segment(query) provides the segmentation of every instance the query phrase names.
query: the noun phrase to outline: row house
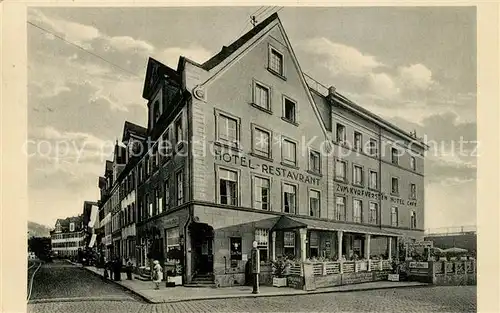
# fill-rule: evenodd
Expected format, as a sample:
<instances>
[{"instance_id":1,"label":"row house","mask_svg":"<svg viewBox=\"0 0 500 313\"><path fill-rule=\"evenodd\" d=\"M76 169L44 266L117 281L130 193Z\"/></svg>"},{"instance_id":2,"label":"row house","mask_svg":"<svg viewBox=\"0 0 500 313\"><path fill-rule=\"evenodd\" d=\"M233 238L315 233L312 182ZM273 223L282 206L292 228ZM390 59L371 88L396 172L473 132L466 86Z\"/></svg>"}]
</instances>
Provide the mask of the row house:
<instances>
[{"instance_id":1,"label":"row house","mask_svg":"<svg viewBox=\"0 0 500 313\"><path fill-rule=\"evenodd\" d=\"M133 231L123 231L134 223L137 266L144 267L152 258L181 266L184 283L189 284L210 277L214 284L221 286L245 283L245 263L249 257L253 242L257 241L262 264L281 256L303 260L318 258L345 260L396 257L400 240L423 238L424 220L424 152L427 146L412 133L407 133L344 97L332 87L320 87L303 73L278 15L273 14L203 64L181 57L175 70L152 58L148 61L142 97L147 100L148 118L139 156L126 161L125 170L111 188L120 195L122 215L111 213L112 233L133 238ZM122 243L120 253L132 257L133 243ZM182 257L173 257L173 250L179 250Z\"/></svg>"}]
</instances>

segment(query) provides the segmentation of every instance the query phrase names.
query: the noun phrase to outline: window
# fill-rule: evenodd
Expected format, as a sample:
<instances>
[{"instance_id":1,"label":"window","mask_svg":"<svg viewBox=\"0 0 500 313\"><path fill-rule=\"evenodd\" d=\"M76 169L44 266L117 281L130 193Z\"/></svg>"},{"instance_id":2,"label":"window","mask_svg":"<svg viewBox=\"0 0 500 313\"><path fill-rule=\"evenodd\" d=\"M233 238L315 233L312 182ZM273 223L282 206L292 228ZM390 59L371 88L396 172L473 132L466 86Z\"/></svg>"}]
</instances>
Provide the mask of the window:
<instances>
[{"instance_id":1,"label":"window","mask_svg":"<svg viewBox=\"0 0 500 313\"><path fill-rule=\"evenodd\" d=\"M268 251L269 231L266 229L256 229L255 236L255 240L257 243L257 247L260 251L260 262L266 262L267 260L268 255Z\"/></svg>"},{"instance_id":2,"label":"window","mask_svg":"<svg viewBox=\"0 0 500 313\"><path fill-rule=\"evenodd\" d=\"M354 184L359 186L363 186L363 169L362 167L357 165L353 165L353 182Z\"/></svg>"},{"instance_id":3,"label":"window","mask_svg":"<svg viewBox=\"0 0 500 313\"><path fill-rule=\"evenodd\" d=\"M291 231L289 232L284 232L284 255L288 257L294 257L295 255L295 233Z\"/></svg>"},{"instance_id":4,"label":"window","mask_svg":"<svg viewBox=\"0 0 500 313\"><path fill-rule=\"evenodd\" d=\"M153 202L151 198L151 195L148 195L148 217L152 217L153 215Z\"/></svg>"},{"instance_id":5,"label":"window","mask_svg":"<svg viewBox=\"0 0 500 313\"><path fill-rule=\"evenodd\" d=\"M345 201L346 201L345 197L341 196L337 196L336 199L336 216L337 220L341 221L345 221L346 219L346 208Z\"/></svg>"},{"instance_id":6,"label":"window","mask_svg":"<svg viewBox=\"0 0 500 313\"><path fill-rule=\"evenodd\" d=\"M270 99L269 95L271 90L267 87L261 84L257 83L255 83L255 92L254 99L255 105L256 105L266 110L270 110Z\"/></svg>"},{"instance_id":7,"label":"window","mask_svg":"<svg viewBox=\"0 0 500 313\"><path fill-rule=\"evenodd\" d=\"M170 186L169 181L167 178L164 183L164 210L166 210L169 208L170 200Z\"/></svg>"},{"instance_id":8,"label":"window","mask_svg":"<svg viewBox=\"0 0 500 313\"><path fill-rule=\"evenodd\" d=\"M69 228L70 233L71 232L75 231L75 225L72 221L72 223L70 223Z\"/></svg>"},{"instance_id":9,"label":"window","mask_svg":"<svg viewBox=\"0 0 500 313\"><path fill-rule=\"evenodd\" d=\"M289 184L284 184L283 187L283 212L295 214L296 206L296 186Z\"/></svg>"},{"instance_id":10,"label":"window","mask_svg":"<svg viewBox=\"0 0 500 313\"><path fill-rule=\"evenodd\" d=\"M220 113L217 117L217 140L232 145L237 145L239 136L238 131L238 120L224 115Z\"/></svg>"},{"instance_id":11,"label":"window","mask_svg":"<svg viewBox=\"0 0 500 313\"><path fill-rule=\"evenodd\" d=\"M310 151L309 156L309 170L315 173L321 173L321 165L320 156L319 152L314 151Z\"/></svg>"},{"instance_id":12,"label":"window","mask_svg":"<svg viewBox=\"0 0 500 313\"><path fill-rule=\"evenodd\" d=\"M181 171L177 173L176 182L177 180L177 205L179 205L183 203L184 201L184 194L183 175L183 171Z\"/></svg>"},{"instance_id":13,"label":"window","mask_svg":"<svg viewBox=\"0 0 500 313\"><path fill-rule=\"evenodd\" d=\"M271 47L270 55L269 66L271 70L279 74L279 75L283 75L283 55L276 50L272 48Z\"/></svg>"},{"instance_id":14,"label":"window","mask_svg":"<svg viewBox=\"0 0 500 313\"><path fill-rule=\"evenodd\" d=\"M397 227L398 225L398 208L396 207L392 207L391 210L391 225Z\"/></svg>"},{"instance_id":15,"label":"window","mask_svg":"<svg viewBox=\"0 0 500 313\"><path fill-rule=\"evenodd\" d=\"M166 252L167 252L173 249L180 249L179 233L179 229L180 228L177 227L168 229L165 230L166 246ZM172 260L166 259L170 262L178 262L181 260Z\"/></svg>"},{"instance_id":16,"label":"window","mask_svg":"<svg viewBox=\"0 0 500 313\"><path fill-rule=\"evenodd\" d=\"M150 160L149 153L148 153L145 158L145 173L146 177L151 173L150 164Z\"/></svg>"},{"instance_id":17,"label":"window","mask_svg":"<svg viewBox=\"0 0 500 313\"><path fill-rule=\"evenodd\" d=\"M219 169L219 191L220 203L223 204L236 206L238 201L238 174L237 172L224 169Z\"/></svg>"},{"instance_id":18,"label":"window","mask_svg":"<svg viewBox=\"0 0 500 313\"><path fill-rule=\"evenodd\" d=\"M156 100L153 105L154 117L155 122L158 121L158 120L160 116L160 104L158 100Z\"/></svg>"},{"instance_id":19,"label":"window","mask_svg":"<svg viewBox=\"0 0 500 313\"><path fill-rule=\"evenodd\" d=\"M346 139L346 135L345 128L343 125L339 124L337 124L336 129L336 139L338 143L345 143Z\"/></svg>"},{"instance_id":20,"label":"window","mask_svg":"<svg viewBox=\"0 0 500 313\"><path fill-rule=\"evenodd\" d=\"M358 199L353 199L353 222L360 223L362 222L362 201Z\"/></svg>"},{"instance_id":21,"label":"window","mask_svg":"<svg viewBox=\"0 0 500 313\"><path fill-rule=\"evenodd\" d=\"M378 204L374 202L370 202L369 205L369 223L376 224L377 224L378 218Z\"/></svg>"},{"instance_id":22,"label":"window","mask_svg":"<svg viewBox=\"0 0 500 313\"><path fill-rule=\"evenodd\" d=\"M354 132L354 149L357 151L362 151L362 134L358 132Z\"/></svg>"},{"instance_id":23,"label":"window","mask_svg":"<svg viewBox=\"0 0 500 313\"><path fill-rule=\"evenodd\" d=\"M309 257L311 258L318 257L319 255L319 236L318 232L312 231L309 236L309 241L310 253Z\"/></svg>"},{"instance_id":24,"label":"window","mask_svg":"<svg viewBox=\"0 0 500 313\"><path fill-rule=\"evenodd\" d=\"M415 211L411 211L410 220L410 228L414 229L417 228L417 220L416 213Z\"/></svg>"},{"instance_id":25,"label":"window","mask_svg":"<svg viewBox=\"0 0 500 313\"><path fill-rule=\"evenodd\" d=\"M283 109L283 118L288 121L291 122L295 123L296 121L296 103L293 101L285 97L284 96Z\"/></svg>"},{"instance_id":26,"label":"window","mask_svg":"<svg viewBox=\"0 0 500 313\"><path fill-rule=\"evenodd\" d=\"M410 159L410 166L412 170L416 170L416 161L415 157L411 156Z\"/></svg>"},{"instance_id":27,"label":"window","mask_svg":"<svg viewBox=\"0 0 500 313\"><path fill-rule=\"evenodd\" d=\"M369 154L372 156L377 156L378 154L377 141L373 139L370 139L369 144Z\"/></svg>"},{"instance_id":28,"label":"window","mask_svg":"<svg viewBox=\"0 0 500 313\"><path fill-rule=\"evenodd\" d=\"M411 185L410 183L410 199L416 199L416 185L412 183Z\"/></svg>"},{"instance_id":29,"label":"window","mask_svg":"<svg viewBox=\"0 0 500 313\"><path fill-rule=\"evenodd\" d=\"M346 181L346 169L347 165L345 161L340 160L336 160L335 171L335 179L342 181Z\"/></svg>"},{"instance_id":30,"label":"window","mask_svg":"<svg viewBox=\"0 0 500 313\"><path fill-rule=\"evenodd\" d=\"M170 128L168 128L164 134L163 137L162 155L162 159L165 161L167 161L172 155L172 146L170 134Z\"/></svg>"},{"instance_id":31,"label":"window","mask_svg":"<svg viewBox=\"0 0 500 313\"><path fill-rule=\"evenodd\" d=\"M157 202L157 206L156 210L158 214L159 213L163 212L163 201L161 189L159 186L156 191Z\"/></svg>"},{"instance_id":32,"label":"window","mask_svg":"<svg viewBox=\"0 0 500 313\"><path fill-rule=\"evenodd\" d=\"M392 180L391 189L391 193L394 194L398 194L399 192L399 179L395 177L393 177Z\"/></svg>"},{"instance_id":33,"label":"window","mask_svg":"<svg viewBox=\"0 0 500 313\"><path fill-rule=\"evenodd\" d=\"M285 139L283 139L282 144L282 161L285 163L292 165L296 165L296 144L293 142L289 140Z\"/></svg>"},{"instance_id":34,"label":"window","mask_svg":"<svg viewBox=\"0 0 500 313\"><path fill-rule=\"evenodd\" d=\"M398 149L394 148L391 148L391 159L392 163L397 165L398 163L399 165L399 153Z\"/></svg>"},{"instance_id":35,"label":"window","mask_svg":"<svg viewBox=\"0 0 500 313\"><path fill-rule=\"evenodd\" d=\"M376 171L370 170L369 187L369 188L374 189L378 189L378 173Z\"/></svg>"},{"instance_id":36,"label":"window","mask_svg":"<svg viewBox=\"0 0 500 313\"><path fill-rule=\"evenodd\" d=\"M240 237L230 237L230 259L233 260L242 260L242 238Z\"/></svg>"},{"instance_id":37,"label":"window","mask_svg":"<svg viewBox=\"0 0 500 313\"><path fill-rule=\"evenodd\" d=\"M320 192L315 190L310 190L309 193L309 200L310 212L310 216L316 217L320 217Z\"/></svg>"},{"instance_id":38,"label":"window","mask_svg":"<svg viewBox=\"0 0 500 313\"><path fill-rule=\"evenodd\" d=\"M254 205L253 205L255 209L268 210L270 209L270 180L266 178L254 177L254 185L253 183L254 191Z\"/></svg>"},{"instance_id":39,"label":"window","mask_svg":"<svg viewBox=\"0 0 500 313\"><path fill-rule=\"evenodd\" d=\"M182 140L183 142L183 128L182 119L182 115L176 120L175 125L175 130L176 140L176 144L179 144Z\"/></svg>"},{"instance_id":40,"label":"window","mask_svg":"<svg viewBox=\"0 0 500 313\"><path fill-rule=\"evenodd\" d=\"M270 134L269 132L259 128L254 128L253 149L255 154L269 158L271 156L270 149Z\"/></svg>"}]
</instances>

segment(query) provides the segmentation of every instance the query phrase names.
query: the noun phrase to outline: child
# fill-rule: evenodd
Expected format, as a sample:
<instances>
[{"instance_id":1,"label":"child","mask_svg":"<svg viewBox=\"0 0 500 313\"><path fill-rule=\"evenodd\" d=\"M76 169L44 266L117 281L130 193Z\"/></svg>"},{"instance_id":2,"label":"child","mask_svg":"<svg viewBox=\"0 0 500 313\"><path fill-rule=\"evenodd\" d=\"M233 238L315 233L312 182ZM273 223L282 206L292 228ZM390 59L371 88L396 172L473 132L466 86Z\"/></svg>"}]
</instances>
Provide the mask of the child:
<instances>
[{"instance_id":1,"label":"child","mask_svg":"<svg viewBox=\"0 0 500 313\"><path fill-rule=\"evenodd\" d=\"M154 275L153 280L155 284L155 289L158 290L161 282L163 279L163 270L158 260L156 260L152 263L154 264L153 271Z\"/></svg>"}]
</instances>

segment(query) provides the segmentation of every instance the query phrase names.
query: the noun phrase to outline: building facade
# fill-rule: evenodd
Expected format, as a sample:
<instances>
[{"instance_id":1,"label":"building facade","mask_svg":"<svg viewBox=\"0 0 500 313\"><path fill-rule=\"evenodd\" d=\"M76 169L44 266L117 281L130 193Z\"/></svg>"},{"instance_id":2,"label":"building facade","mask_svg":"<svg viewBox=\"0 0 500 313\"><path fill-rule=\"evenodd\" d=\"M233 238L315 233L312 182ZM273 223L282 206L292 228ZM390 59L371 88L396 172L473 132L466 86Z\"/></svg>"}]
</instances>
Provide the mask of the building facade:
<instances>
[{"instance_id":1,"label":"building facade","mask_svg":"<svg viewBox=\"0 0 500 313\"><path fill-rule=\"evenodd\" d=\"M81 216L71 217L64 219L58 219L55 224L55 229L50 233L51 237L51 245L53 253L58 257L78 257L78 252L85 248L85 241L86 235L83 223L83 217Z\"/></svg>"},{"instance_id":2,"label":"building facade","mask_svg":"<svg viewBox=\"0 0 500 313\"><path fill-rule=\"evenodd\" d=\"M341 260L380 258L391 259L397 255L399 240L423 238L424 212L424 153L426 146L414 134L406 133L344 97L332 87L319 90L303 73L278 15L274 14L201 65L181 56L176 70L149 58L142 97L148 101L148 123L142 153L127 165L136 181L132 189L127 176L119 179L113 188L123 190L121 210L132 207L134 217L137 266L146 267L151 259L160 259L163 263L181 265L185 284L196 282L198 277L210 277L219 287L245 282L245 267L253 242L257 241L263 265L280 256L303 260L318 258ZM112 213L112 233L134 237L131 230L125 230L124 224L113 218L117 213ZM180 251L180 259L168 251Z\"/></svg>"}]
</instances>

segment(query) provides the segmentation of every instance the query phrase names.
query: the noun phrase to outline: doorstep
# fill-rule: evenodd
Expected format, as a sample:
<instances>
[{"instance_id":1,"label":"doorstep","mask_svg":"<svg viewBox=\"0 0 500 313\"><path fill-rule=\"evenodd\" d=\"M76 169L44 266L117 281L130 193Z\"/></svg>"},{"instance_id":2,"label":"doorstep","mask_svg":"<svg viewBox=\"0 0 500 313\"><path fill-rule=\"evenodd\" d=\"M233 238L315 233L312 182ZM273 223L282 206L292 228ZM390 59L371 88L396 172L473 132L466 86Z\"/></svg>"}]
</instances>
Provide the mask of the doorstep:
<instances>
[{"instance_id":1,"label":"doorstep","mask_svg":"<svg viewBox=\"0 0 500 313\"><path fill-rule=\"evenodd\" d=\"M252 286L241 286L214 288L194 287L176 286L178 287L165 287L166 282L162 282L159 290L154 290L154 283L151 281L143 281L138 279L130 280L126 280L126 274L122 272L122 281L111 281L125 288L151 303L166 303L181 302L197 300L240 298L268 297L301 295L325 293L363 291L381 289L429 286L429 284L417 282L400 282L382 281L332 287L322 288L312 291L307 291L285 287L259 286L260 294L252 294ZM103 270L88 266L83 268L103 277Z\"/></svg>"}]
</instances>

